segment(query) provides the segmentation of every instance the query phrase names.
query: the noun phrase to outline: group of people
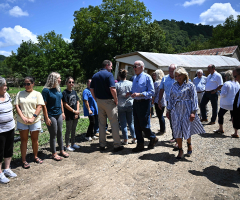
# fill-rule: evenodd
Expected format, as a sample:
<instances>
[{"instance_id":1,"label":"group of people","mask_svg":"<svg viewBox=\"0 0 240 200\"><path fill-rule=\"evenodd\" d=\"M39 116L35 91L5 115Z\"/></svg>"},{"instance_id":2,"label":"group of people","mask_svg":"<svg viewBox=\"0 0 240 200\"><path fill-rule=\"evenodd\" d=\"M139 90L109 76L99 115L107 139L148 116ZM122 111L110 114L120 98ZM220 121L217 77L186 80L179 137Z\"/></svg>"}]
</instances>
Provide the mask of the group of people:
<instances>
[{"instance_id":1,"label":"group of people","mask_svg":"<svg viewBox=\"0 0 240 200\"><path fill-rule=\"evenodd\" d=\"M191 140L191 135L206 133L201 122L208 122L206 111L208 101L212 102L212 117L209 125L214 124L217 116L218 92L221 88L220 109L218 113L218 117L219 129L214 131L217 133L224 133L223 128L223 116L230 109L235 132L231 137L239 137L237 131L240 127L240 106L239 86L240 78L240 67L228 72L227 80L224 84L221 75L215 71L215 65L209 65L208 68L209 73L208 77L203 76L202 70L197 70L197 77L190 81L187 71L183 68L171 63L169 67L169 74L165 76L162 70L159 69L155 71L155 82L153 82L152 77L144 72L144 63L140 60L134 61L134 69L135 75L131 81L126 80L127 76L127 70L121 69L118 74L118 81L116 84L112 72L112 62L108 60L104 60L100 71L93 75L92 79L87 79L87 88L83 91L82 96L84 115L89 118L89 126L85 138L90 141L99 137L100 151L103 151L108 148L106 140L106 130L107 118L110 122L112 131L114 153L124 149L124 145L128 144L128 133L127 124L131 134L131 142L137 146L131 150L134 152L140 152L145 149L144 140L144 136L149 139L148 149L153 149L158 140L155 134L151 131L150 114L152 105L154 104L160 127L159 135L166 132L165 120L163 114L166 107L166 116L170 121L170 125L172 132L172 137L171 142L176 142L175 146L178 150L177 159L181 159L184 155L182 144L183 139L187 139L187 156L191 155L193 150ZM66 132L65 136L66 150L73 151L80 148L75 142L75 134L79 116L79 98L74 88L74 80L71 76L66 79L66 84L67 88L62 92L60 87L61 79L60 73L52 72L48 77L45 85L41 93L33 90L35 80L31 77L26 77L23 84L26 89L18 93L14 102L17 113L17 129L20 133L21 143L22 167L28 169L30 166L26 159L28 137L30 133L34 158L35 163L43 164L43 162L38 156L38 136L41 129L41 117L40 112L43 111L44 119L50 134L50 147L53 160L60 161L64 158L68 158L69 154L64 151L62 129L63 120L66 120ZM10 164L13 153L13 149L15 125L12 108L11 98L7 92L7 84L5 79L0 76L0 182L5 183L9 182L8 176L12 178L17 176L10 168ZM120 140L119 127L121 127L123 141ZM60 152L56 153L56 137ZM2 172L2 162L4 158L5 168ZM200 119L197 112L200 105Z\"/></svg>"}]
</instances>

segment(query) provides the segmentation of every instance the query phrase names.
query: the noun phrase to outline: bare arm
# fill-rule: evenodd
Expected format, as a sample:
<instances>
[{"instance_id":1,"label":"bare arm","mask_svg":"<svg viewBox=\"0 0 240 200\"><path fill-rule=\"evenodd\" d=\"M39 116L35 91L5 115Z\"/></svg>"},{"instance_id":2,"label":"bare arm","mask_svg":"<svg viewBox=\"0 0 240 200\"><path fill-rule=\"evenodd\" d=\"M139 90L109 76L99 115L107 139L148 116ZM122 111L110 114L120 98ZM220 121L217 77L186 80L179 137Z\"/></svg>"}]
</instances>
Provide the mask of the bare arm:
<instances>
[{"instance_id":1,"label":"bare arm","mask_svg":"<svg viewBox=\"0 0 240 200\"><path fill-rule=\"evenodd\" d=\"M64 112L63 103L61 99L61 103L62 115L63 120L65 120L65 116Z\"/></svg>"},{"instance_id":2,"label":"bare arm","mask_svg":"<svg viewBox=\"0 0 240 200\"><path fill-rule=\"evenodd\" d=\"M63 102L64 107L68 110L72 112L76 115L80 114L79 113L79 101L77 101L77 111L72 108L65 102Z\"/></svg>"},{"instance_id":3,"label":"bare arm","mask_svg":"<svg viewBox=\"0 0 240 200\"><path fill-rule=\"evenodd\" d=\"M24 122L24 123L28 123L28 118L25 117L22 112L19 106L20 105L15 105L18 115L21 117Z\"/></svg>"},{"instance_id":4,"label":"bare arm","mask_svg":"<svg viewBox=\"0 0 240 200\"><path fill-rule=\"evenodd\" d=\"M89 104L87 100L84 100L85 105L89 113L89 115L92 115L93 113L90 108Z\"/></svg>"},{"instance_id":5,"label":"bare arm","mask_svg":"<svg viewBox=\"0 0 240 200\"><path fill-rule=\"evenodd\" d=\"M47 108L46 107L47 103L46 101L44 106L43 104L43 112L45 119L45 123L49 126L51 126L51 121L48 116Z\"/></svg>"},{"instance_id":6,"label":"bare arm","mask_svg":"<svg viewBox=\"0 0 240 200\"><path fill-rule=\"evenodd\" d=\"M114 87L110 87L110 90L112 95L114 99L115 104L118 105L118 102L116 88Z\"/></svg>"}]
</instances>

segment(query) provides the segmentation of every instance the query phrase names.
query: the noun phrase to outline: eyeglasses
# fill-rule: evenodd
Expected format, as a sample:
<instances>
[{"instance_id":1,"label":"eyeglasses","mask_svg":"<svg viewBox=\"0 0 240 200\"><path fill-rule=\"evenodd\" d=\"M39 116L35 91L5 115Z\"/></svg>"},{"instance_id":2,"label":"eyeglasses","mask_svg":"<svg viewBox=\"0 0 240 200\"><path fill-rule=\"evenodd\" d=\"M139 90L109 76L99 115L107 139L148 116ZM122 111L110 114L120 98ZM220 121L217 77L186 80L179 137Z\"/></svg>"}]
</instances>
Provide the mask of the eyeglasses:
<instances>
[{"instance_id":1,"label":"eyeglasses","mask_svg":"<svg viewBox=\"0 0 240 200\"><path fill-rule=\"evenodd\" d=\"M70 84L74 84L74 80L73 82L69 81L68 83Z\"/></svg>"},{"instance_id":2,"label":"eyeglasses","mask_svg":"<svg viewBox=\"0 0 240 200\"><path fill-rule=\"evenodd\" d=\"M23 83L24 86L30 86L32 84L30 83Z\"/></svg>"}]
</instances>

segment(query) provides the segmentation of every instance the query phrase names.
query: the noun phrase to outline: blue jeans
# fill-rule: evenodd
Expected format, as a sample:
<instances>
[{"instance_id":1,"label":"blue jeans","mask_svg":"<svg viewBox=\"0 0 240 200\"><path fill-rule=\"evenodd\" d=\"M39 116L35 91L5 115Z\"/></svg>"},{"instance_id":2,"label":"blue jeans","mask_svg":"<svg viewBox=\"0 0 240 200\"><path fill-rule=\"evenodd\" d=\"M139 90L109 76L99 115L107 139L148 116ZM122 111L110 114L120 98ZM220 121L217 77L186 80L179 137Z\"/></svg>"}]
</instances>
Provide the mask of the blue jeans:
<instances>
[{"instance_id":1,"label":"blue jeans","mask_svg":"<svg viewBox=\"0 0 240 200\"><path fill-rule=\"evenodd\" d=\"M132 138L136 138L134 127L133 118L133 107L118 107L118 118L121 126L122 134L124 139L128 139L127 125L128 123L129 128Z\"/></svg>"},{"instance_id":2,"label":"blue jeans","mask_svg":"<svg viewBox=\"0 0 240 200\"><path fill-rule=\"evenodd\" d=\"M218 93L211 94L210 92L205 92L203 96L201 101L200 106L202 117L203 120L207 119L206 112L206 106L209 101L211 101L212 109L212 115L211 122L215 122L217 117L218 107Z\"/></svg>"},{"instance_id":3,"label":"blue jeans","mask_svg":"<svg viewBox=\"0 0 240 200\"><path fill-rule=\"evenodd\" d=\"M142 134L142 130L148 139L152 139L156 138L155 134L153 133L152 132L150 128L150 112L151 104L150 100L146 100L138 101L134 100L133 106L134 124L135 131L136 135L137 143L144 143L144 139Z\"/></svg>"},{"instance_id":4,"label":"blue jeans","mask_svg":"<svg viewBox=\"0 0 240 200\"><path fill-rule=\"evenodd\" d=\"M160 110L157 103L154 103L157 116L159 119L160 128L160 132L165 132L165 128L166 130L165 125L165 120L163 116L163 115L165 108L166 107L162 107L162 110Z\"/></svg>"}]
</instances>

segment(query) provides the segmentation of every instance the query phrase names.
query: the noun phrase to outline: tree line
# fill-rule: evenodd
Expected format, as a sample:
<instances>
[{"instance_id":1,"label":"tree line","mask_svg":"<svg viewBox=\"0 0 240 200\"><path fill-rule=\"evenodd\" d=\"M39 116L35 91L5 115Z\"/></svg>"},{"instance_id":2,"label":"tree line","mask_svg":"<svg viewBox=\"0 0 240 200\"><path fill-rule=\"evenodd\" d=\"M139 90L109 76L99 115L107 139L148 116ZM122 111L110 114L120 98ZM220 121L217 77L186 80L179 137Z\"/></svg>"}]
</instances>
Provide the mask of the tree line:
<instances>
[{"instance_id":1,"label":"tree line","mask_svg":"<svg viewBox=\"0 0 240 200\"><path fill-rule=\"evenodd\" d=\"M101 68L101 64L104 59L109 59L113 61L115 56L131 52L138 51L166 53L178 53L197 50L235 45L240 45L240 14L236 20L232 16L228 17L222 25L220 24L215 27L207 25L188 23L172 20L152 21L152 16L144 4L138 0L103 0L101 5L84 7L74 12L74 25L71 32L72 43L68 43L63 39L61 34L57 34L53 31L37 36L38 43L30 41L23 41L17 51L7 58L0 56L0 75L7 77L18 77L19 79L29 75L34 76L38 82L45 82L48 74L53 71L59 72L63 78L68 76L72 76L79 81L84 81L89 78L97 71Z\"/></svg>"}]
</instances>

